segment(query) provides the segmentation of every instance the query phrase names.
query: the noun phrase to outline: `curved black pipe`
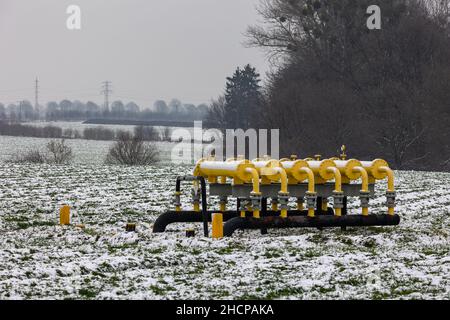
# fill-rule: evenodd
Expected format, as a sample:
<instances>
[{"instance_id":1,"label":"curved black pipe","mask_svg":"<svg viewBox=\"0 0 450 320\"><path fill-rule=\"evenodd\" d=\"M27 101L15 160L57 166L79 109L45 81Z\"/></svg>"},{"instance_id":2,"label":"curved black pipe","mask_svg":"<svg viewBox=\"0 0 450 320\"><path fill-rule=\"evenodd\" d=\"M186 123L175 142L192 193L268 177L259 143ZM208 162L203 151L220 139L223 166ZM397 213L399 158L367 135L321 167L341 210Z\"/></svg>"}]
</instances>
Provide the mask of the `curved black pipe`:
<instances>
[{"instance_id":1,"label":"curved black pipe","mask_svg":"<svg viewBox=\"0 0 450 320\"><path fill-rule=\"evenodd\" d=\"M240 229L283 228L316 227L332 227L355 226L377 226L398 225L400 222L400 217L397 215L375 214L367 216L357 215L348 215L337 217L338 216L322 215L313 217L313 218L305 216L289 216L286 218L282 218L278 216L268 217L263 217L258 219L254 218L246 218L236 217L229 220L224 224L224 236L232 236L235 230Z\"/></svg>"},{"instance_id":2,"label":"curved black pipe","mask_svg":"<svg viewBox=\"0 0 450 320\"><path fill-rule=\"evenodd\" d=\"M153 232L157 233L164 232L166 228L169 224L176 223L185 223L190 222L194 223L199 222L203 222L203 215L198 212L194 211L167 211L159 216L156 220L153 227ZM221 211L208 210L206 213L208 223L211 222L211 215L214 213L223 213L223 221L227 221L235 217L239 217L240 213L233 210L221 212ZM307 216L307 211L288 210L288 216ZM271 216L279 216L280 212L278 211L266 210L262 216L262 217ZM333 211L330 207L326 215L334 215ZM250 216L253 212L248 211L245 213Z\"/></svg>"},{"instance_id":3,"label":"curved black pipe","mask_svg":"<svg viewBox=\"0 0 450 320\"><path fill-rule=\"evenodd\" d=\"M176 192L180 192L181 188L181 181L191 181L196 180L200 181L201 187L201 191L202 213L202 218L204 233L204 237L208 237L209 233L208 228L208 217L207 208L206 187L206 183L204 177L200 176L178 176L176 179Z\"/></svg>"}]
</instances>

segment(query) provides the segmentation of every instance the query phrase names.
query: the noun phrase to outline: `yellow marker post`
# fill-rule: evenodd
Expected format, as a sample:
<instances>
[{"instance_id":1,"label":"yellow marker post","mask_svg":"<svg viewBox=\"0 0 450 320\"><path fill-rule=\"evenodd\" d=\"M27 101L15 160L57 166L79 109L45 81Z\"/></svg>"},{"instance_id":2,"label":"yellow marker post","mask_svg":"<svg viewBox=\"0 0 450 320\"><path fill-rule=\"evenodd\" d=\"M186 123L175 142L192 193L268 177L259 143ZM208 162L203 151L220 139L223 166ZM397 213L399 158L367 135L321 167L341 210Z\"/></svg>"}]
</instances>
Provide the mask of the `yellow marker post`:
<instances>
[{"instance_id":1,"label":"yellow marker post","mask_svg":"<svg viewBox=\"0 0 450 320\"><path fill-rule=\"evenodd\" d=\"M222 213L213 213L212 216L212 238L217 239L223 238L223 217Z\"/></svg>"},{"instance_id":2,"label":"yellow marker post","mask_svg":"<svg viewBox=\"0 0 450 320\"><path fill-rule=\"evenodd\" d=\"M60 208L60 225L69 225L70 223L70 206L66 205L64 205L64 206Z\"/></svg>"}]
</instances>

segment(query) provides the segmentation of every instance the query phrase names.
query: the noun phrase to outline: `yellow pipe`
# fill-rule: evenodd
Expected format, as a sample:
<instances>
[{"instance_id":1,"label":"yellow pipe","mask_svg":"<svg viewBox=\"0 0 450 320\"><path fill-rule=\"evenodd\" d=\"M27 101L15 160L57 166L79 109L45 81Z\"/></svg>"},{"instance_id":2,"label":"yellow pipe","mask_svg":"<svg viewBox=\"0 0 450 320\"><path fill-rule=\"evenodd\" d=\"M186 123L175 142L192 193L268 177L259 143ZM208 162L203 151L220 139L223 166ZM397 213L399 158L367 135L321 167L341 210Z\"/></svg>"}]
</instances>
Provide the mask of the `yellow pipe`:
<instances>
[{"instance_id":1,"label":"yellow pipe","mask_svg":"<svg viewBox=\"0 0 450 320\"><path fill-rule=\"evenodd\" d=\"M245 171L250 174L251 173L253 186L252 195L257 195L257 196L261 195L259 183L259 176L258 172L255 168L249 167L250 168L246 168ZM253 217L256 218L260 218L260 210L253 210Z\"/></svg>"},{"instance_id":2,"label":"yellow pipe","mask_svg":"<svg viewBox=\"0 0 450 320\"><path fill-rule=\"evenodd\" d=\"M198 200L196 202L195 199L193 205L193 209L195 212L199 212L200 210L200 204ZM194 180L193 182L193 186L194 190L199 190L199 184L198 180Z\"/></svg>"},{"instance_id":3,"label":"yellow pipe","mask_svg":"<svg viewBox=\"0 0 450 320\"><path fill-rule=\"evenodd\" d=\"M326 212L328 209L328 200L325 198L322 199L321 210Z\"/></svg>"},{"instance_id":4,"label":"yellow pipe","mask_svg":"<svg viewBox=\"0 0 450 320\"><path fill-rule=\"evenodd\" d=\"M386 166L384 166L379 168L380 171L385 173L387 174L388 182L388 192L395 192L394 177L394 175L393 170ZM388 214L390 215L394 215L394 208L388 208Z\"/></svg>"},{"instance_id":5,"label":"yellow pipe","mask_svg":"<svg viewBox=\"0 0 450 320\"><path fill-rule=\"evenodd\" d=\"M252 192L259 195L260 194L259 181L259 175L256 169L254 168L246 168L245 170L246 172L251 174L252 178L253 189Z\"/></svg>"},{"instance_id":6,"label":"yellow pipe","mask_svg":"<svg viewBox=\"0 0 450 320\"><path fill-rule=\"evenodd\" d=\"M280 194L286 195L290 194L288 192L288 178L286 172L283 168L279 167L277 167L273 169L276 172L280 175L281 186L280 190ZM287 209L281 209L281 214L279 215L283 218L286 218L287 216Z\"/></svg>"},{"instance_id":7,"label":"yellow pipe","mask_svg":"<svg viewBox=\"0 0 450 320\"><path fill-rule=\"evenodd\" d=\"M315 189L314 174L312 170L308 167L303 167L299 170L307 174L308 188L308 192L311 193L315 193ZM310 217L314 217L315 214L314 209L314 208L308 208L308 216Z\"/></svg>"},{"instance_id":8,"label":"yellow pipe","mask_svg":"<svg viewBox=\"0 0 450 320\"><path fill-rule=\"evenodd\" d=\"M271 205L271 209L274 211L278 211L278 203L273 201L272 199Z\"/></svg>"},{"instance_id":9,"label":"yellow pipe","mask_svg":"<svg viewBox=\"0 0 450 320\"><path fill-rule=\"evenodd\" d=\"M353 171L358 172L360 173L362 181L362 192L369 192L369 188L368 185L369 179L367 171L362 167L358 166L353 168ZM362 215L367 216L369 213L369 208L364 208L363 206L362 211Z\"/></svg>"},{"instance_id":10,"label":"yellow pipe","mask_svg":"<svg viewBox=\"0 0 450 320\"><path fill-rule=\"evenodd\" d=\"M341 174L338 168L334 167L328 167L327 170L327 172L333 173L335 178L335 191L338 192L342 192L342 181ZM336 208L335 211L335 215L337 216L341 216L341 208Z\"/></svg>"},{"instance_id":11,"label":"yellow pipe","mask_svg":"<svg viewBox=\"0 0 450 320\"><path fill-rule=\"evenodd\" d=\"M176 191L175 193L175 197L178 198L179 202L176 204L175 209L176 212L180 212L182 211L181 207L181 203L180 196L181 198L181 193L180 191Z\"/></svg>"},{"instance_id":12,"label":"yellow pipe","mask_svg":"<svg viewBox=\"0 0 450 320\"><path fill-rule=\"evenodd\" d=\"M221 200L220 205L220 211L224 212L225 210L226 212L226 202ZM226 178L228 177L224 176L221 176L219 180L220 183L222 184L226 184ZM226 198L225 199L226 201Z\"/></svg>"}]
</instances>

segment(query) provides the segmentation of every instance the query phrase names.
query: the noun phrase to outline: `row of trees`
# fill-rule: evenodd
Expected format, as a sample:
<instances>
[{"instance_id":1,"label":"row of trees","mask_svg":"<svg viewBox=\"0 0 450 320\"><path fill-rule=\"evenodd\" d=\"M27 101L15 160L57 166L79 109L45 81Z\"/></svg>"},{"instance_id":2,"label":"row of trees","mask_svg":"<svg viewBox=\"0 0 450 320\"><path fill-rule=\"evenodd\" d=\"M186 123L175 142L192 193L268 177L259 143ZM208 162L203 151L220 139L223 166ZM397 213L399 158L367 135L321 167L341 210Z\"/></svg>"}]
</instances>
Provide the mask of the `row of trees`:
<instances>
[{"instance_id":1,"label":"row of trees","mask_svg":"<svg viewBox=\"0 0 450 320\"><path fill-rule=\"evenodd\" d=\"M105 158L105 164L116 165L150 165L158 161L159 151L156 145L150 142L144 140L141 136L127 132L121 132L117 137L116 142L111 145ZM62 165L70 163L74 156L72 148L66 144L64 139L60 140L52 140L48 142L44 148L34 148L12 156L9 162L16 163L51 164Z\"/></svg>"},{"instance_id":2,"label":"row of trees","mask_svg":"<svg viewBox=\"0 0 450 320\"><path fill-rule=\"evenodd\" d=\"M77 139L98 140L104 140L106 141L115 140L125 131L117 129L115 130L102 126L85 128L81 131L72 128L62 129L61 127L50 125L40 127L38 126L4 122L0 121L0 135L28 137L47 138ZM134 135L139 137L145 141L170 141L172 132L170 127L166 127L161 130L158 130L151 126L134 126Z\"/></svg>"},{"instance_id":3,"label":"row of trees","mask_svg":"<svg viewBox=\"0 0 450 320\"><path fill-rule=\"evenodd\" d=\"M259 88L259 77L252 67L239 70L227 82L225 95L213 103L209 117L210 122L222 128L234 128L236 124L244 128L280 128L281 155L299 154L304 157L319 153L328 156L336 155L341 145L346 143L351 157L366 159L384 157L396 168L405 169L450 170L450 37L449 0L378 0L376 4L381 8L382 30L369 30L366 26L368 6L375 4L372 0L263 0L259 10L264 23L248 29L248 45L265 48L274 67L264 88ZM238 122L229 120L236 116L236 108L243 119ZM239 106L239 100L248 102Z\"/></svg>"},{"instance_id":4,"label":"row of trees","mask_svg":"<svg viewBox=\"0 0 450 320\"><path fill-rule=\"evenodd\" d=\"M204 118L208 111L208 106L205 104L196 105L183 103L179 99L174 99L167 103L163 100L156 100L152 108L146 108L142 110L135 102L124 103L119 100L113 102L106 108L91 101L84 103L77 100L73 101L63 100L59 103L54 101L47 103L45 107L34 108L29 101L24 101L7 105L0 103L0 120L9 120L13 122L17 122L41 119L49 121L64 120L83 120L97 118L104 118L133 120L137 119L142 120L183 120L187 121L200 120Z\"/></svg>"}]
</instances>

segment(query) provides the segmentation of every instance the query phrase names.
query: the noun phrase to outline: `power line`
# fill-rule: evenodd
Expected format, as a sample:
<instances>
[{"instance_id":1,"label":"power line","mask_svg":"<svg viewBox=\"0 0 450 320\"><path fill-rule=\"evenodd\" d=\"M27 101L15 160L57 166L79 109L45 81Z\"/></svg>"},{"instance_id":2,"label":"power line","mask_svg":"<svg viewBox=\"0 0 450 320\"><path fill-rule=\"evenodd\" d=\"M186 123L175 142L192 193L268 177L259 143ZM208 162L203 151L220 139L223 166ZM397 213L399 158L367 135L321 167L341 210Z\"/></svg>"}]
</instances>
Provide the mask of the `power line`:
<instances>
[{"instance_id":1,"label":"power line","mask_svg":"<svg viewBox=\"0 0 450 320\"><path fill-rule=\"evenodd\" d=\"M104 94L104 106L107 111L109 108L109 94L113 93L112 92L111 87L111 82L109 81L105 81L103 82L102 83L102 89L101 93Z\"/></svg>"}]
</instances>

